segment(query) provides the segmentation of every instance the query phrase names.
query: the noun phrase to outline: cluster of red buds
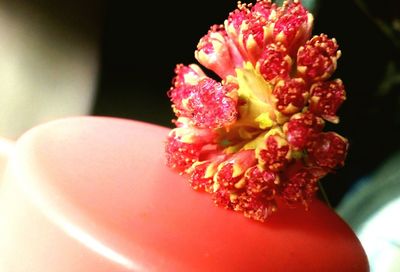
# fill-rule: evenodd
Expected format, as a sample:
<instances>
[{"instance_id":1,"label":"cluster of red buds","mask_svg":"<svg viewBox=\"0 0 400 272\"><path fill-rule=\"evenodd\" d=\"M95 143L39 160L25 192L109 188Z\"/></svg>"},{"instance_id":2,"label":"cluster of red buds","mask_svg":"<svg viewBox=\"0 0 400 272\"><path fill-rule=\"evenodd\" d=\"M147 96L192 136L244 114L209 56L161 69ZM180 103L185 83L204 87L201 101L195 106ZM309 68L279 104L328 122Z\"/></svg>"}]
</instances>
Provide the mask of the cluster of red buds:
<instances>
[{"instance_id":1,"label":"cluster of red buds","mask_svg":"<svg viewBox=\"0 0 400 272\"><path fill-rule=\"evenodd\" d=\"M328 173L343 165L348 147L348 141L336 133L323 131L325 122L338 123L339 119L336 113L346 96L341 79L329 79L335 71L340 54L336 40L324 34L311 37L313 17L298 0L288 1L279 6L269 0L259 0L254 4L243 4L239 2L237 9L230 13L224 24L212 26L206 35L200 39L194 55L201 65L211 70L222 79L216 80L206 75L197 64L177 65L173 85L168 93L177 118L174 122L176 126L169 134L166 145L167 165L188 176L192 188L210 193L217 205L243 213L247 217L263 221L273 212L277 210L278 202L293 205L302 204L307 208L318 188L318 181Z\"/></svg>"}]
</instances>

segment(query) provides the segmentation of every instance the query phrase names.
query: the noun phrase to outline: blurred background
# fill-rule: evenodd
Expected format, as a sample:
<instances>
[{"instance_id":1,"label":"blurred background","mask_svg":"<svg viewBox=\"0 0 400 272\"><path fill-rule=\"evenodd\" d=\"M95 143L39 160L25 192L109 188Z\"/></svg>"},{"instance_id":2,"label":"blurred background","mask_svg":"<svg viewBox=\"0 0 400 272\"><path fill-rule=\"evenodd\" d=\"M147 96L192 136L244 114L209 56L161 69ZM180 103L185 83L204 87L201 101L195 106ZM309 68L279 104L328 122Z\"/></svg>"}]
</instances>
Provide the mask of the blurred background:
<instances>
[{"instance_id":1,"label":"blurred background","mask_svg":"<svg viewBox=\"0 0 400 272\"><path fill-rule=\"evenodd\" d=\"M8 1L0 0L0 136L15 139L32 126L51 120L67 116L87 114L112 116L140 120L165 126L171 126L172 112L166 93L170 86L174 68L177 63L189 64L195 62L194 51L198 41L207 31L210 25L222 22L236 5L235 0L217 1L166 1L151 3L143 1L120 1L83 0L78 3L52 0L26 0ZM346 136L350 141L350 148L346 166L323 180L327 196L333 207L357 230L361 231L367 219L376 214L400 195L400 159L398 154L400 145L400 3L396 0L337 0L303 1L315 14L314 33L325 33L337 39L342 53L335 76L342 79L346 87L348 98L339 112L341 119L340 124L327 128ZM397 242L390 242L393 247L399 249L400 237L397 231ZM389 225L400 225L396 220ZM400 258L399 250L394 257Z\"/></svg>"}]
</instances>

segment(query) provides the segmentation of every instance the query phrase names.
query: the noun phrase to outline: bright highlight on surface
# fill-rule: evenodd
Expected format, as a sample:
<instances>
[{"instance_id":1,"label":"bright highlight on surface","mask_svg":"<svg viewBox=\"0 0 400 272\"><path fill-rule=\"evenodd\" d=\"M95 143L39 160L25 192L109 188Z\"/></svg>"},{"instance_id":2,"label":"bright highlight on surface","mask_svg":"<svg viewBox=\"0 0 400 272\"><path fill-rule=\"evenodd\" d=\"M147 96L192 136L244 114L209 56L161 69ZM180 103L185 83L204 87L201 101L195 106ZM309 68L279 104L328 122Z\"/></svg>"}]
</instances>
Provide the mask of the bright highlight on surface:
<instances>
[{"instance_id":1,"label":"bright highlight on surface","mask_svg":"<svg viewBox=\"0 0 400 272\"><path fill-rule=\"evenodd\" d=\"M68 215L58 210L54 206L50 204L40 191L40 187L36 188L31 182L23 182L25 181L35 179L35 177L24 177L18 170L18 166L11 163L11 167L16 169L9 171L17 174L16 181L20 184L18 184L22 190L33 203L44 215L51 223L55 225L67 235L74 239L79 243L114 263L118 264L130 271L137 271L142 270L140 266L119 252L118 252L101 241L68 219Z\"/></svg>"}]
</instances>

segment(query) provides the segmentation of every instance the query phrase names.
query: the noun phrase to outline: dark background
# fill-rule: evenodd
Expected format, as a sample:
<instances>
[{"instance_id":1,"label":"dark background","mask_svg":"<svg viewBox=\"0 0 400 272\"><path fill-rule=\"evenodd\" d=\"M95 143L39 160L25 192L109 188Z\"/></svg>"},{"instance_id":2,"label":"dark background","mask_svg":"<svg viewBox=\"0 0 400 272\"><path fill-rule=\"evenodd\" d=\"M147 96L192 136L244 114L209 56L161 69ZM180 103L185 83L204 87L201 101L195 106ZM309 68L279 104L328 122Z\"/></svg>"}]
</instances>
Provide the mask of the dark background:
<instances>
[{"instance_id":1,"label":"dark background","mask_svg":"<svg viewBox=\"0 0 400 272\"><path fill-rule=\"evenodd\" d=\"M394 152L399 149L400 130L399 65L399 35L400 23L399 18L400 8L397 0L387 1L344 1L326 1L318 1L314 9L315 19L314 34L325 33L337 39L342 52L335 77L341 77L345 84L348 98L340 110L341 124L327 127L349 138L351 144L346 166L336 173L325 178L323 183L328 196L333 205L337 205L344 195L351 190L358 180L368 175L379 165ZM93 110L94 115L114 116L145 121L171 127L172 111L166 93L170 86L174 68L177 63L189 64L195 62L194 51L198 41L207 31L212 24L221 23L236 6L236 1L208 1L171 1L158 3L147 1L110 1L102 3L102 15L99 29L101 38L101 65L97 96Z\"/></svg>"}]
</instances>

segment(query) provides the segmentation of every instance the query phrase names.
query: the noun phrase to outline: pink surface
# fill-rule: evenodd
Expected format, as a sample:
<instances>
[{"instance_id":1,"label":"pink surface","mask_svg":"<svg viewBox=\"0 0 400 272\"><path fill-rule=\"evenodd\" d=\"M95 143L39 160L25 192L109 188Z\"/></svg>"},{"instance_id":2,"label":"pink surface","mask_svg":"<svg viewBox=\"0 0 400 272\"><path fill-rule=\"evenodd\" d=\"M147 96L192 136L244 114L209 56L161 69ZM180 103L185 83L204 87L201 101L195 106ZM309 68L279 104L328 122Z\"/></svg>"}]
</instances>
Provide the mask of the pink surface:
<instances>
[{"instance_id":1,"label":"pink surface","mask_svg":"<svg viewBox=\"0 0 400 272\"><path fill-rule=\"evenodd\" d=\"M54 122L38 127L28 132L17 142L15 155L12 159L0 190L0 271L20 272L129 271L367 271L368 267L364 251L352 231L335 213L316 200L308 213L300 209L282 209L263 224L244 218L241 214L215 207L209 195L193 191L184 179L164 166L163 143L169 129L138 122L106 118L85 117L68 119Z\"/></svg>"}]
</instances>

